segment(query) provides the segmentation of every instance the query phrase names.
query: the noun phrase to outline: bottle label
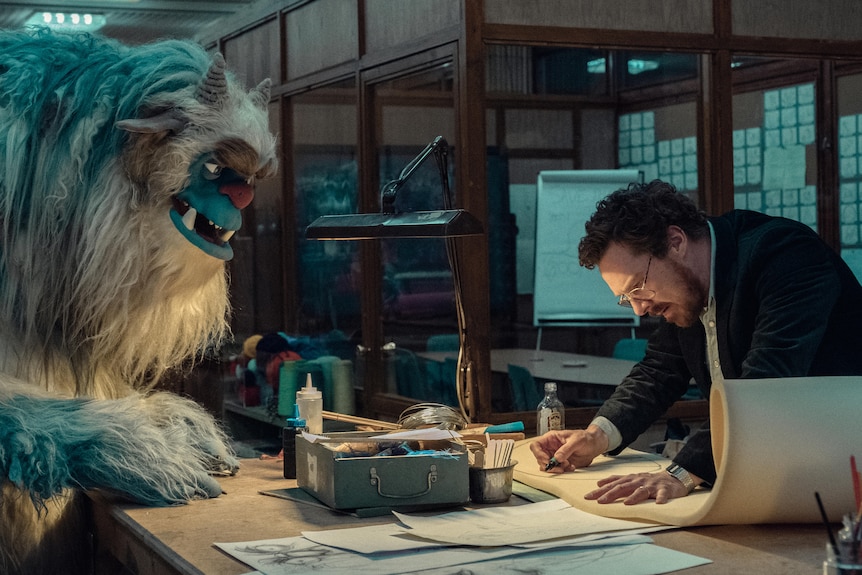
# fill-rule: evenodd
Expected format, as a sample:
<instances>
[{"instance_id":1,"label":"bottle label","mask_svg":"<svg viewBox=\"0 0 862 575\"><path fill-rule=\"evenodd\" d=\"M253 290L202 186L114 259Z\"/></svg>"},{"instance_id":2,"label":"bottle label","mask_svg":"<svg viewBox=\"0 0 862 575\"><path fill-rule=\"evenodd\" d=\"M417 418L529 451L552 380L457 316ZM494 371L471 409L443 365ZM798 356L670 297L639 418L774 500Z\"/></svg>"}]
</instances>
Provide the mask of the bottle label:
<instances>
[{"instance_id":1,"label":"bottle label","mask_svg":"<svg viewBox=\"0 0 862 575\"><path fill-rule=\"evenodd\" d=\"M538 433L543 434L552 430L563 430L562 415L560 411L555 409L542 408L539 417L539 426Z\"/></svg>"}]
</instances>

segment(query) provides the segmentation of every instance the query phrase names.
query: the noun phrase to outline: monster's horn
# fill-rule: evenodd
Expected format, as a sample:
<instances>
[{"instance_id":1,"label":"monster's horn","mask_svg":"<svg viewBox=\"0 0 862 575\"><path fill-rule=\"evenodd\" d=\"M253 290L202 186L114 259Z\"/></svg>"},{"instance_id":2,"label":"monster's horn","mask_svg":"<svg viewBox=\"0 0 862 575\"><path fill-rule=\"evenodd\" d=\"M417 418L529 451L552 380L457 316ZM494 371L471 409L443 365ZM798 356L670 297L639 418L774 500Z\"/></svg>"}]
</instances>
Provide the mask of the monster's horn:
<instances>
[{"instance_id":1,"label":"monster's horn","mask_svg":"<svg viewBox=\"0 0 862 575\"><path fill-rule=\"evenodd\" d=\"M173 134L178 134L184 130L188 122L188 118L181 112L175 109L171 109L153 116L136 119L127 119L116 122L115 126L120 129L130 132L139 133L158 133L165 132Z\"/></svg>"},{"instance_id":2,"label":"monster's horn","mask_svg":"<svg viewBox=\"0 0 862 575\"><path fill-rule=\"evenodd\" d=\"M216 53L213 57L213 61L205 77L198 87L196 95L196 99L203 104L214 106L226 95L227 89L227 82L225 74L225 60L221 53Z\"/></svg>"},{"instance_id":3,"label":"monster's horn","mask_svg":"<svg viewBox=\"0 0 862 575\"><path fill-rule=\"evenodd\" d=\"M250 91L250 95L254 103L259 107L265 109L270 99L272 82L268 77L260 82L257 86Z\"/></svg>"}]
</instances>

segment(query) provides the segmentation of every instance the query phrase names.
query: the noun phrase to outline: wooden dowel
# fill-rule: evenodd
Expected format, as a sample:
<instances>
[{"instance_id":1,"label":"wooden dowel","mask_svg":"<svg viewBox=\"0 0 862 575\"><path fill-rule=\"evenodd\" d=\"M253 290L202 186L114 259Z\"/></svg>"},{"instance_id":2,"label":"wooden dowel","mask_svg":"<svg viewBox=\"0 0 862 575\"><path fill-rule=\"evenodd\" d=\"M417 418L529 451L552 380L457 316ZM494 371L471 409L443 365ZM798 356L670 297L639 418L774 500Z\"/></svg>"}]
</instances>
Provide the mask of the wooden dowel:
<instances>
[{"instance_id":1,"label":"wooden dowel","mask_svg":"<svg viewBox=\"0 0 862 575\"><path fill-rule=\"evenodd\" d=\"M324 410L322 413L323 418L336 421L340 421L354 424L371 426L383 429L401 429L401 427L398 423L387 422L338 413Z\"/></svg>"}]
</instances>

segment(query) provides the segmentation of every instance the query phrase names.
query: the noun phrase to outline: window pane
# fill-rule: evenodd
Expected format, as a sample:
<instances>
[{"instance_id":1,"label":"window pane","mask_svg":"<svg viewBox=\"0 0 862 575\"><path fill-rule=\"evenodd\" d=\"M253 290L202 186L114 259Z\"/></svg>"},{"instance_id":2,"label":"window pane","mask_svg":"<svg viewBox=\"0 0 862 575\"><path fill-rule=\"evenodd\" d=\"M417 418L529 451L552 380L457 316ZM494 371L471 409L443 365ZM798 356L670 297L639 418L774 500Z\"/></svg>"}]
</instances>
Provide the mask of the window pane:
<instances>
[{"instance_id":1,"label":"window pane","mask_svg":"<svg viewBox=\"0 0 862 575\"><path fill-rule=\"evenodd\" d=\"M817 197L815 86L812 81L741 92L733 96L733 125L734 208L748 209L799 221L817 230Z\"/></svg>"},{"instance_id":2,"label":"window pane","mask_svg":"<svg viewBox=\"0 0 862 575\"><path fill-rule=\"evenodd\" d=\"M348 335L358 331L361 323L360 296L361 281L357 241L326 241L304 240L305 227L321 215L353 213L357 211L356 108L354 81L321 88L293 98L293 123L297 245L299 250L298 276L300 316L300 331L308 336L335 332Z\"/></svg>"},{"instance_id":3,"label":"window pane","mask_svg":"<svg viewBox=\"0 0 862 575\"><path fill-rule=\"evenodd\" d=\"M838 117L839 191L839 212L838 216L841 247L841 254L858 278L862 278L862 219L860 215L862 211L862 98L859 91L862 87L862 73L838 78Z\"/></svg>"},{"instance_id":4,"label":"window pane","mask_svg":"<svg viewBox=\"0 0 862 575\"><path fill-rule=\"evenodd\" d=\"M384 353L387 370L385 391L421 401L430 401L457 406L454 369L442 362L429 361L417 355L444 342L450 347L458 348L453 282L444 239L439 238L400 238L380 240L383 280L382 304L384 340L395 344ZM386 183L399 178L400 174L423 149L439 135L448 142L446 176L452 194L456 195L453 160L456 143L452 65L445 64L374 85L374 99L379 112L377 140L378 177L381 189ZM446 205L442 176L433 153L420 163L396 193L395 212L443 209Z\"/></svg>"}]
</instances>

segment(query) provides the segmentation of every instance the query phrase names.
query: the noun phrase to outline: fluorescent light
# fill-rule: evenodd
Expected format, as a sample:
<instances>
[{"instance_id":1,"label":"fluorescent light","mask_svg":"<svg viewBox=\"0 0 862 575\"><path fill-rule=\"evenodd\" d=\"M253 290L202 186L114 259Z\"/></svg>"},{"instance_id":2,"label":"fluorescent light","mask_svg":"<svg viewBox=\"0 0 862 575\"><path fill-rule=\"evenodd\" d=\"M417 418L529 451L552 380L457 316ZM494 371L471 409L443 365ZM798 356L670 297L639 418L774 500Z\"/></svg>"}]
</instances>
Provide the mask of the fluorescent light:
<instances>
[{"instance_id":1,"label":"fluorescent light","mask_svg":"<svg viewBox=\"0 0 862 575\"><path fill-rule=\"evenodd\" d=\"M658 69L660 65L658 61L653 60L631 59L627 61L627 70L630 75L634 75Z\"/></svg>"},{"instance_id":2,"label":"fluorescent light","mask_svg":"<svg viewBox=\"0 0 862 575\"><path fill-rule=\"evenodd\" d=\"M594 74L605 74L607 70L606 59L603 57L588 61L586 65L587 65L587 72Z\"/></svg>"},{"instance_id":3,"label":"fluorescent light","mask_svg":"<svg viewBox=\"0 0 862 575\"><path fill-rule=\"evenodd\" d=\"M25 23L26 27L43 26L47 26L53 29L71 31L95 31L106 25L106 17L102 14L84 13L80 12L68 13L53 11L40 11L34 13Z\"/></svg>"}]
</instances>

